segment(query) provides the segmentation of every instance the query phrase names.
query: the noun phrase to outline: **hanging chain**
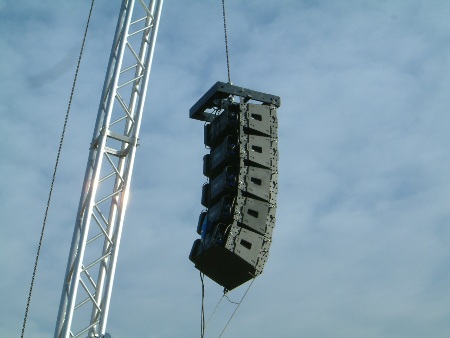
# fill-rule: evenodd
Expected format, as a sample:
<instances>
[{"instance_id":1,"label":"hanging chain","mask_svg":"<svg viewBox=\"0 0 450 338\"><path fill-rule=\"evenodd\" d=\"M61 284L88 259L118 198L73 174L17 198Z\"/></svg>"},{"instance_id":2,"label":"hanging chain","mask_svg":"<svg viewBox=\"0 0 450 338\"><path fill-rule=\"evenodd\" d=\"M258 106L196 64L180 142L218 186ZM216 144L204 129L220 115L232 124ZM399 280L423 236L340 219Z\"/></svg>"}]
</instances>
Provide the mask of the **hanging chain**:
<instances>
[{"instance_id":1,"label":"hanging chain","mask_svg":"<svg viewBox=\"0 0 450 338\"><path fill-rule=\"evenodd\" d=\"M35 261L26 307L21 335L21 338L25 337L24 336L26 325L29 309L37 268L40 252L42 245L45 228L51 201L53 189L56 177L57 170L61 153L63 143L68 120L70 114L70 110L75 88L80 65L88 30L89 25L94 4L95 0L92 0L86 25L83 39L81 48L75 73L72 87L67 110L65 117L64 123L56 159L52 178L49 193L42 227Z\"/></svg>"},{"instance_id":2,"label":"hanging chain","mask_svg":"<svg viewBox=\"0 0 450 338\"><path fill-rule=\"evenodd\" d=\"M225 0L222 0L223 19L224 25L224 31L225 43L226 55L227 69L228 79L228 83L231 84L230 67L229 57L228 44L228 39L227 28L226 19Z\"/></svg>"}]
</instances>

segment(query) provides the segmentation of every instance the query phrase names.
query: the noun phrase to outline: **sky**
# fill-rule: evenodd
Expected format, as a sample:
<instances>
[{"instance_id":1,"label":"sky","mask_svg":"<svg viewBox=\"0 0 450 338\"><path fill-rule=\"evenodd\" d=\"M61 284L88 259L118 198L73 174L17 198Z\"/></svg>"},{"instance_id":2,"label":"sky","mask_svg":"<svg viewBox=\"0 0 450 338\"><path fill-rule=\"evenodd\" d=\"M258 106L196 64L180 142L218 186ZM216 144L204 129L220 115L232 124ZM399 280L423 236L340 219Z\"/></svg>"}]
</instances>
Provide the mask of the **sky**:
<instances>
[{"instance_id":1,"label":"sky","mask_svg":"<svg viewBox=\"0 0 450 338\"><path fill-rule=\"evenodd\" d=\"M450 94L450 4L443 0L428 1L226 0L231 78L236 85L280 96L282 104L279 110L279 188L276 225L268 262L227 327L223 337L407 338L450 337L450 211L449 206L450 186ZM221 0L167 0L164 4L144 114L112 298L107 330L114 338L127 337L171 338L200 336L201 285L199 275L188 257L196 231L202 185L206 178L202 175L203 123L187 118L189 109L216 81L227 81ZM0 165L0 334L3 338L20 336L36 253L55 160L90 2L61 0L23 1L0 0L0 127L3 149ZM29 311L25 337L41 338L53 335L81 187L120 1L96 0L62 151ZM224 298L206 327L206 337L219 337L236 306ZM207 278L205 282L205 315L208 320L222 294L222 288ZM230 301L239 302L247 288L247 284L229 293Z\"/></svg>"}]
</instances>

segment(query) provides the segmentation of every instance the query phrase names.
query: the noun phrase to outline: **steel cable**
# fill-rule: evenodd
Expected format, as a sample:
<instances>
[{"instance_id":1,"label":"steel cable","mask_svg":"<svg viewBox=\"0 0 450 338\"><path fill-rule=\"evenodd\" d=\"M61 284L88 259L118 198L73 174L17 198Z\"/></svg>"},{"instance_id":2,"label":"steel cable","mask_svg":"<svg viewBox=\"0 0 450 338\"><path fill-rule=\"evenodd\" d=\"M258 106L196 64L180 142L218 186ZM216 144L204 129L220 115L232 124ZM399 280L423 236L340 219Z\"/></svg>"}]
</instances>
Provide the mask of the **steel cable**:
<instances>
[{"instance_id":1,"label":"steel cable","mask_svg":"<svg viewBox=\"0 0 450 338\"><path fill-rule=\"evenodd\" d=\"M244 294L239 302L234 302L227 296L228 290L224 288L224 292L218 303L216 305L206 324L205 325L204 312L204 274L200 273L200 275L202 286L202 296L201 329L201 338L205 337L206 328L208 324L211 320L223 299L225 298L231 303L237 305L233 312L228 321L224 327L219 337L220 338L224 333L231 321L250 289L255 279L254 276L252 280Z\"/></svg>"},{"instance_id":2,"label":"steel cable","mask_svg":"<svg viewBox=\"0 0 450 338\"><path fill-rule=\"evenodd\" d=\"M225 0L222 0L223 21L224 25L224 33L225 41L226 57L227 69L228 79L228 83L231 84L230 67L229 57L228 42L227 26L226 21L226 15L225 4Z\"/></svg>"},{"instance_id":3,"label":"steel cable","mask_svg":"<svg viewBox=\"0 0 450 338\"><path fill-rule=\"evenodd\" d=\"M214 315L219 306L225 295L222 295L215 307L207 322L206 321L205 329L206 331L206 328L210 321Z\"/></svg>"},{"instance_id":4,"label":"steel cable","mask_svg":"<svg viewBox=\"0 0 450 338\"><path fill-rule=\"evenodd\" d=\"M229 324L237 311L240 305L244 299L253 283L255 279L255 277L254 277L248 287L243 296L237 305L234 311L226 324L219 337L220 338L224 333ZM235 304L236 303L228 299L230 302Z\"/></svg>"},{"instance_id":5,"label":"steel cable","mask_svg":"<svg viewBox=\"0 0 450 338\"><path fill-rule=\"evenodd\" d=\"M202 294L201 311L201 338L204 338L206 324L205 326L204 302L205 291L204 282L204 275L201 271L200 273L201 285Z\"/></svg>"},{"instance_id":6,"label":"steel cable","mask_svg":"<svg viewBox=\"0 0 450 338\"><path fill-rule=\"evenodd\" d=\"M29 310L36 272L43 240L44 233L52 196L53 189L56 177L57 170L61 153L63 143L71 106L79 70L84 48L92 12L95 0L92 0L86 25L81 47L76 69L68 105L63 126L53 173L50 188L42 226L35 261L28 297L27 302L21 334L21 338L25 337L24 336L26 325Z\"/></svg>"}]
</instances>

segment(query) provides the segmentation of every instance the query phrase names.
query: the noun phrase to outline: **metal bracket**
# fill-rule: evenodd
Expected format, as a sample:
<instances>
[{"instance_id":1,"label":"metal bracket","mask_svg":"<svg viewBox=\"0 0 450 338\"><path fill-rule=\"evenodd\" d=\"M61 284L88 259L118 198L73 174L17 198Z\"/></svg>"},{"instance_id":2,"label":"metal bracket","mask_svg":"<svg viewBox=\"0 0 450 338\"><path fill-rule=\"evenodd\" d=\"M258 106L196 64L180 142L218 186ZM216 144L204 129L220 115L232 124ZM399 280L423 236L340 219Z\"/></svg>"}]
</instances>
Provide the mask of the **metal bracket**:
<instances>
[{"instance_id":1,"label":"metal bracket","mask_svg":"<svg viewBox=\"0 0 450 338\"><path fill-rule=\"evenodd\" d=\"M202 121L207 121L210 115L209 113L205 113L205 110L217 107L221 99L227 98L230 96L238 96L243 98L245 103L246 101L253 100L277 107L279 107L281 103L280 97L236 86L231 84L218 81L193 105L189 111L189 118L196 119Z\"/></svg>"}]
</instances>

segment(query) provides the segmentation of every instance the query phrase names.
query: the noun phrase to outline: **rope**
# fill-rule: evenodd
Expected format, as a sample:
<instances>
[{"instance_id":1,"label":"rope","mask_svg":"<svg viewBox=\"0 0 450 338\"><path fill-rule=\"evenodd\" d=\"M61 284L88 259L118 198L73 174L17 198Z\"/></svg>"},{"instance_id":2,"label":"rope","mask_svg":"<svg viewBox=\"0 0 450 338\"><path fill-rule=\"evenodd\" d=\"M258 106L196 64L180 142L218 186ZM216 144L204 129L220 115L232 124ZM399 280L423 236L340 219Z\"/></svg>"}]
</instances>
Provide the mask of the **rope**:
<instances>
[{"instance_id":1,"label":"rope","mask_svg":"<svg viewBox=\"0 0 450 338\"><path fill-rule=\"evenodd\" d=\"M253 283L255 279L256 278L253 278L247 289L242 298L237 305L234 311L228 321L221 333L219 337L219 338L222 337L222 336L233 317L237 311L240 305L244 299ZM230 302L234 303L236 302L233 302L229 300Z\"/></svg>"},{"instance_id":2,"label":"rope","mask_svg":"<svg viewBox=\"0 0 450 338\"><path fill-rule=\"evenodd\" d=\"M25 337L24 336L26 325L29 309L37 268L41 248L49 209L54 185L58 166L63 143L73 97L80 65L85 43L92 12L95 0L92 0L86 25L83 39L81 48L75 73L72 87L63 127L53 173L46 207L39 241L32 277L28 297L24 318L22 330L21 334L21 338Z\"/></svg>"},{"instance_id":3,"label":"rope","mask_svg":"<svg viewBox=\"0 0 450 338\"><path fill-rule=\"evenodd\" d=\"M223 19L224 25L224 33L225 41L226 55L227 69L228 79L228 83L231 84L230 67L229 57L228 44L228 39L227 28L226 19L225 0L222 0Z\"/></svg>"}]
</instances>

